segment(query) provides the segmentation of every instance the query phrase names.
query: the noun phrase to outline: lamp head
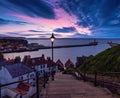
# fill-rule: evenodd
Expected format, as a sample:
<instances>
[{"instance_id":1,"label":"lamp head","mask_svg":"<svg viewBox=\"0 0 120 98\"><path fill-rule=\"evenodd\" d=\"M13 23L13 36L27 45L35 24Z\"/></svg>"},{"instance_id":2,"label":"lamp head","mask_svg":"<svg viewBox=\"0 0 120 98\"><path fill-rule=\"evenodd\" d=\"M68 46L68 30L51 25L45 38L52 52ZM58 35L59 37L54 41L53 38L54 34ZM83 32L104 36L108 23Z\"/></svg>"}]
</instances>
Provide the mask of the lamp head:
<instances>
[{"instance_id":1,"label":"lamp head","mask_svg":"<svg viewBox=\"0 0 120 98\"><path fill-rule=\"evenodd\" d=\"M50 38L51 42L54 42L55 38L53 32Z\"/></svg>"}]
</instances>

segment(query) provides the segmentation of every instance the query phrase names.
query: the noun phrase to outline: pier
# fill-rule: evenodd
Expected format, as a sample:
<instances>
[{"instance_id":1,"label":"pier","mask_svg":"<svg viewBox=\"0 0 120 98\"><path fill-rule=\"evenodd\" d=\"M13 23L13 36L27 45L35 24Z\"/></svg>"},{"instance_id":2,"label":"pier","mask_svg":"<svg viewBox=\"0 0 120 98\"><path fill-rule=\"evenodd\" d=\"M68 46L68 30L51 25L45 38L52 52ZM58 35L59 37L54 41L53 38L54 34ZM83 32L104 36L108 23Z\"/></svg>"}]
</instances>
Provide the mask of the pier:
<instances>
[{"instance_id":1,"label":"pier","mask_svg":"<svg viewBox=\"0 0 120 98\"><path fill-rule=\"evenodd\" d=\"M54 49L55 48L66 48L79 47L91 46L95 46L98 45L98 42L93 42L85 44L72 45L65 45L57 46L53 46ZM50 46L46 46L44 47L40 47L37 49L49 49L53 48Z\"/></svg>"}]
</instances>

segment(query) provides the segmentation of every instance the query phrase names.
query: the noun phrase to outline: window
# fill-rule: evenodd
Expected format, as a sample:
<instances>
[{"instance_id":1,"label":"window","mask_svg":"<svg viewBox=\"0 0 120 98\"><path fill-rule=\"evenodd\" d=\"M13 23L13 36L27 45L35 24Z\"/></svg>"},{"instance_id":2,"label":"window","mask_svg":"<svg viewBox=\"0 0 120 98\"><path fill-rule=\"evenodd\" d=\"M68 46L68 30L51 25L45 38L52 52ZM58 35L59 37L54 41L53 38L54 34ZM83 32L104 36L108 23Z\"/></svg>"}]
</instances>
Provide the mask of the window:
<instances>
[{"instance_id":1,"label":"window","mask_svg":"<svg viewBox=\"0 0 120 98\"><path fill-rule=\"evenodd\" d=\"M35 67L33 65L32 68L33 69L35 70Z\"/></svg>"},{"instance_id":2,"label":"window","mask_svg":"<svg viewBox=\"0 0 120 98\"><path fill-rule=\"evenodd\" d=\"M33 65L35 62L34 58L32 61Z\"/></svg>"},{"instance_id":3,"label":"window","mask_svg":"<svg viewBox=\"0 0 120 98\"><path fill-rule=\"evenodd\" d=\"M23 80L23 76L20 76L19 79L21 82Z\"/></svg>"},{"instance_id":4,"label":"window","mask_svg":"<svg viewBox=\"0 0 120 98\"><path fill-rule=\"evenodd\" d=\"M41 72L42 74L42 69Z\"/></svg>"},{"instance_id":5,"label":"window","mask_svg":"<svg viewBox=\"0 0 120 98\"><path fill-rule=\"evenodd\" d=\"M34 74L30 74L30 78L34 77Z\"/></svg>"},{"instance_id":6,"label":"window","mask_svg":"<svg viewBox=\"0 0 120 98\"><path fill-rule=\"evenodd\" d=\"M27 74L27 78L29 78L29 74Z\"/></svg>"},{"instance_id":7,"label":"window","mask_svg":"<svg viewBox=\"0 0 120 98\"><path fill-rule=\"evenodd\" d=\"M43 68L45 68L45 65L43 65Z\"/></svg>"}]
</instances>

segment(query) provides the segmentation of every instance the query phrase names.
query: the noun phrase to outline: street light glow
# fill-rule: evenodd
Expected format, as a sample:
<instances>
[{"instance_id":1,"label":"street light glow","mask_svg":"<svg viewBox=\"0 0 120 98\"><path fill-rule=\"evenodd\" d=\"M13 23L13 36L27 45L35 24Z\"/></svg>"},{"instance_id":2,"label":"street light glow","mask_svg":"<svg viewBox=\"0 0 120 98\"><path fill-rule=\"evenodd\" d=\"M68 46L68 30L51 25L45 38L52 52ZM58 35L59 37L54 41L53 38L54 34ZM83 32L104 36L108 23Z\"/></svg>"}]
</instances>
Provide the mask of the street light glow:
<instances>
[{"instance_id":1,"label":"street light glow","mask_svg":"<svg viewBox=\"0 0 120 98\"><path fill-rule=\"evenodd\" d=\"M55 39L54 34L53 32L50 38L51 40L51 42L54 42Z\"/></svg>"}]
</instances>

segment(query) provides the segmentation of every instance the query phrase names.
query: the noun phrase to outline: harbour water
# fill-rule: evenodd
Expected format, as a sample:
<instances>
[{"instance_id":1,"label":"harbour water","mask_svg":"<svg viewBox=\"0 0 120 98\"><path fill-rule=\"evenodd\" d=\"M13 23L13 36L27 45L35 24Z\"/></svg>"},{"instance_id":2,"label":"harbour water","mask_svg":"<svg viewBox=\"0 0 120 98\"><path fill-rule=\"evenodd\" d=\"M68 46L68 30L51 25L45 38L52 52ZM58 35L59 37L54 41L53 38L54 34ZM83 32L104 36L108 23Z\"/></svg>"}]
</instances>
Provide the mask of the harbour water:
<instances>
[{"instance_id":1,"label":"harbour water","mask_svg":"<svg viewBox=\"0 0 120 98\"><path fill-rule=\"evenodd\" d=\"M98 45L94 46L79 47L63 48L54 49L54 59L55 63L59 58L64 64L69 58L74 63L76 63L76 57L82 56L85 55L83 56L95 55L103 51L108 48L110 48L110 47L107 43L107 42L111 42L112 41L114 43L120 43L120 39L102 39L104 38L100 39L101 38L95 40L98 42ZM30 55L32 57L40 57L43 53L47 59L47 57L51 57L51 49L44 49L42 50L36 51L26 52L14 53L10 53L4 54L4 57L7 58L16 58L14 57L19 56L23 59L24 56L26 55ZM54 43L54 46L65 45L73 45L86 44L94 41L94 39L90 38L92 39L87 38L82 39L78 38L80 39L75 38L77 39L56 39ZM28 39L28 42L31 43L37 43L41 44L45 46L51 46L51 43L49 39Z\"/></svg>"}]
</instances>

